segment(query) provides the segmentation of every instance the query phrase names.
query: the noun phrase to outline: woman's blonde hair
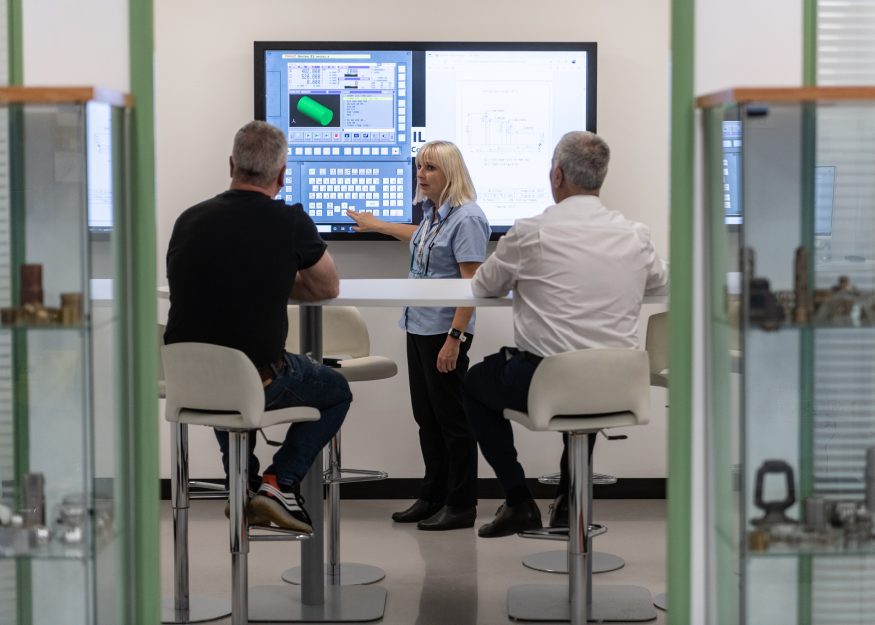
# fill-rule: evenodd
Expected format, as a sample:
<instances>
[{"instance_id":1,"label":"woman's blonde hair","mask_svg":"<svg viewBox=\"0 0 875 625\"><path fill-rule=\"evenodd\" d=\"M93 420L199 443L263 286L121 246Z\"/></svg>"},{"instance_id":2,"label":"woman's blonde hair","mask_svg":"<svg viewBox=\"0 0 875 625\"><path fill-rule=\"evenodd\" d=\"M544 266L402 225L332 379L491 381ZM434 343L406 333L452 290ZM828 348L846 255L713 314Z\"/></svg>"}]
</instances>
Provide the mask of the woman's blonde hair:
<instances>
[{"instance_id":1,"label":"woman's blonde hair","mask_svg":"<svg viewBox=\"0 0 875 625\"><path fill-rule=\"evenodd\" d=\"M418 150L416 158L418 165L433 164L443 173L447 180L445 188L441 191L440 198L437 208L447 202L451 208L476 200L476 192L468 170L461 153L456 145L447 141L432 141L425 144ZM417 183L417 188L414 202L422 202L425 198Z\"/></svg>"}]
</instances>

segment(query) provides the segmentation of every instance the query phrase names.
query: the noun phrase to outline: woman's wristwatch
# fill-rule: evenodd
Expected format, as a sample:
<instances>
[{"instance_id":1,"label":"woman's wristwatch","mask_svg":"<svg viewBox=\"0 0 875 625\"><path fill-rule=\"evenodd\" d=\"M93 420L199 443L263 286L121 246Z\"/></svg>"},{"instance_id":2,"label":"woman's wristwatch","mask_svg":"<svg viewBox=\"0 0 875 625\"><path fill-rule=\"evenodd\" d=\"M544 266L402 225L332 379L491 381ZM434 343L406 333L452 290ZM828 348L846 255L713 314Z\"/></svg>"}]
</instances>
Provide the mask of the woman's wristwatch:
<instances>
[{"instance_id":1,"label":"woman's wristwatch","mask_svg":"<svg viewBox=\"0 0 875 625\"><path fill-rule=\"evenodd\" d=\"M455 328L451 328L448 332L449 336L462 342L466 342L467 338L463 331Z\"/></svg>"}]
</instances>

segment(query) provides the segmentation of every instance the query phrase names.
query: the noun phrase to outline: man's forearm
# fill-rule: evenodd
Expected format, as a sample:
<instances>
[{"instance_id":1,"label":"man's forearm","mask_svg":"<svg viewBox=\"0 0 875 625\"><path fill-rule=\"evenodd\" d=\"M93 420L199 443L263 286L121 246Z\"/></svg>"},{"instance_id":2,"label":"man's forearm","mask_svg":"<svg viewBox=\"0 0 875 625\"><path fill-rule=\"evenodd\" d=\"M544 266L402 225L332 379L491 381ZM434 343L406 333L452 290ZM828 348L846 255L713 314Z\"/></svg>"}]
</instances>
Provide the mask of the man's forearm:
<instances>
[{"instance_id":1,"label":"man's forearm","mask_svg":"<svg viewBox=\"0 0 875 625\"><path fill-rule=\"evenodd\" d=\"M382 222L379 228L379 232L393 237L402 241L410 241L418 226L389 222Z\"/></svg>"},{"instance_id":2,"label":"man's forearm","mask_svg":"<svg viewBox=\"0 0 875 625\"><path fill-rule=\"evenodd\" d=\"M331 283L327 284L315 281L298 272L291 294L291 298L300 301L315 301L334 298L338 296L339 292L339 285Z\"/></svg>"}]
</instances>

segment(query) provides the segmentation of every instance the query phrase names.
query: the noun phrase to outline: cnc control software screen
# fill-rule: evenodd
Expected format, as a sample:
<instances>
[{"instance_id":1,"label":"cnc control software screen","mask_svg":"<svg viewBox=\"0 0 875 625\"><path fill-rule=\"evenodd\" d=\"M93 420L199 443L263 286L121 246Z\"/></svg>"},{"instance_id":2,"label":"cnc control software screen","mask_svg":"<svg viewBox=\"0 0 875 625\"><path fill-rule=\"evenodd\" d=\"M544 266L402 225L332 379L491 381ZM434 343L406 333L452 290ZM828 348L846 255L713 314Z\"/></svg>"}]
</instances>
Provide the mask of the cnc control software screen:
<instances>
[{"instance_id":1,"label":"cnc control software screen","mask_svg":"<svg viewBox=\"0 0 875 625\"><path fill-rule=\"evenodd\" d=\"M415 157L418 148L427 141L441 139L452 141L461 149L478 194L478 203L486 214L494 233L503 233L519 218L537 214L552 203L548 177L553 147L565 131L595 128L595 44L541 44L551 49L518 49L530 44L467 44L475 49L417 49L397 43L398 49L345 49L339 43L335 49L294 49L291 44L256 42L256 116L280 128L288 138L288 162L285 185L278 196L289 203L300 202L323 234L350 235L352 223L345 210L369 211L384 220L417 224L421 213L411 204L415 190ZM501 49L478 49L488 45Z\"/></svg>"}]
</instances>

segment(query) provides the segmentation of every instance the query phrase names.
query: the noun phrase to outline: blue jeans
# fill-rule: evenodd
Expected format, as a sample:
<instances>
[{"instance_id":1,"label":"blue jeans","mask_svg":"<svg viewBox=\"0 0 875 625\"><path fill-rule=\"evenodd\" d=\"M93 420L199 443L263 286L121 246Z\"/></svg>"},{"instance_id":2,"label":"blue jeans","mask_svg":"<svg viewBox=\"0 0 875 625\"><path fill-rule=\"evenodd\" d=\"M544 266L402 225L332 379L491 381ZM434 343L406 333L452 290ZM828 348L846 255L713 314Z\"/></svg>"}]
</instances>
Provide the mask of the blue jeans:
<instances>
[{"instance_id":1,"label":"blue jeans","mask_svg":"<svg viewBox=\"0 0 875 625\"><path fill-rule=\"evenodd\" d=\"M275 474L279 483L285 487L300 484L316 456L340 428L351 404L352 397L347 380L334 369L314 363L306 356L285 353L286 368L265 388L265 410L305 406L317 408L320 412L320 419L316 421L294 423L289 426L285 438L265 472ZM229 439L227 431L214 430L221 450L223 465L227 480L229 461ZM250 448L249 475L253 477L259 474L259 462L253 452L256 444L256 436L254 432L249 437Z\"/></svg>"}]
</instances>

